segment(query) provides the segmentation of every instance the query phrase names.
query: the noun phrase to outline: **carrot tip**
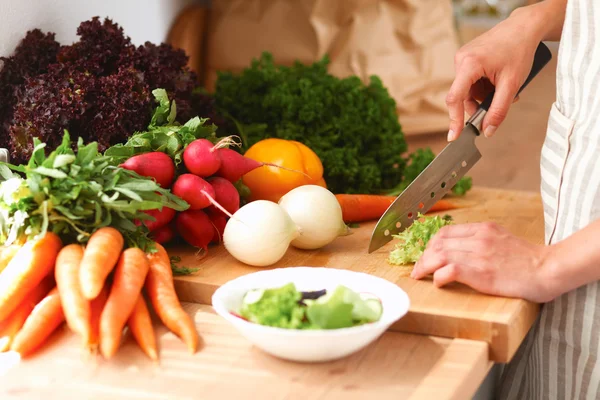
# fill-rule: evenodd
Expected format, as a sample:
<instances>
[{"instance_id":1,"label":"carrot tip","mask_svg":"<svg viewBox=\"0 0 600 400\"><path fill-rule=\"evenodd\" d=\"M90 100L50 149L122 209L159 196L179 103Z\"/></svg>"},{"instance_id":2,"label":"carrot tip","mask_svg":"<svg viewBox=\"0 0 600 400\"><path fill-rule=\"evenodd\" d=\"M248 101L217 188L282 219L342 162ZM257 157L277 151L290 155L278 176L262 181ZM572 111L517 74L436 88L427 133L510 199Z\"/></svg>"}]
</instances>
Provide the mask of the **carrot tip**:
<instances>
[{"instance_id":1,"label":"carrot tip","mask_svg":"<svg viewBox=\"0 0 600 400\"><path fill-rule=\"evenodd\" d=\"M197 344L195 343L191 343L188 345L188 349L190 353L191 354L195 354L197 352L198 348Z\"/></svg>"},{"instance_id":2,"label":"carrot tip","mask_svg":"<svg viewBox=\"0 0 600 400\"><path fill-rule=\"evenodd\" d=\"M11 339L9 336L5 336L5 337L0 338L0 352L5 352L9 350L11 343Z\"/></svg>"},{"instance_id":3,"label":"carrot tip","mask_svg":"<svg viewBox=\"0 0 600 400\"><path fill-rule=\"evenodd\" d=\"M147 354L152 360L157 361L158 359L158 355L156 350L154 349L147 349Z\"/></svg>"}]
</instances>

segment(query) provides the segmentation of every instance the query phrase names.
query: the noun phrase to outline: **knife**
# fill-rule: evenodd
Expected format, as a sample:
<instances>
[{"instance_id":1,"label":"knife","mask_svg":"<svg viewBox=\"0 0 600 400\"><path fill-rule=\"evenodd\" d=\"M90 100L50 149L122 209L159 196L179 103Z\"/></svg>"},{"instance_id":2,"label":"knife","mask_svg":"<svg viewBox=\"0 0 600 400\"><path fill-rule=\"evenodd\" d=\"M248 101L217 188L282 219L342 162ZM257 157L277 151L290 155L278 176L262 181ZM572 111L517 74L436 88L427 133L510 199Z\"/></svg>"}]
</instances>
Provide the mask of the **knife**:
<instances>
[{"instance_id":1,"label":"knife","mask_svg":"<svg viewBox=\"0 0 600 400\"><path fill-rule=\"evenodd\" d=\"M479 106L477 110L466 123L458 139L448 144L438 155L397 198L389 207L379 220L372 234L368 251L370 254L392 240L392 236L408 228L414 221L419 213L425 214L438 200L444 197L452 188L480 159L481 155L475 144L475 139L480 135L482 122L493 100L494 92L493 90ZM552 58L550 50L541 42L536 51L531 71L525 82L518 91L517 96L545 66Z\"/></svg>"}]
</instances>

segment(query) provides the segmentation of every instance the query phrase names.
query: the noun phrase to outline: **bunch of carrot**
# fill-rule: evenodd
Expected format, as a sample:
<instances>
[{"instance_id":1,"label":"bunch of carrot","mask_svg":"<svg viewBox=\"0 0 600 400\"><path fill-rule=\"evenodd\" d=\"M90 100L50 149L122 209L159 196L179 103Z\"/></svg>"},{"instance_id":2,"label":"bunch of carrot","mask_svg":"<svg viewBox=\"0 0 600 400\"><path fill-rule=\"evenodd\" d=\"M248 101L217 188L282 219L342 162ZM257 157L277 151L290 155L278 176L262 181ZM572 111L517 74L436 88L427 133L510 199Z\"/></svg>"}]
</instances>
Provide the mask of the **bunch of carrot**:
<instances>
[{"instance_id":1,"label":"bunch of carrot","mask_svg":"<svg viewBox=\"0 0 600 400\"><path fill-rule=\"evenodd\" d=\"M38 349L63 322L80 337L85 348L94 354L98 349L106 360L118 351L126 325L144 353L154 360L158 358L157 344L150 314L143 294L144 290L158 317L168 328L182 339L192 353L197 350L199 338L194 324L189 315L183 310L175 292L169 256L161 244L155 243L156 252L147 254L138 248L124 248L124 238L115 228L103 227L93 233L85 247L79 244L64 245L56 234L49 232L16 248L4 248L0 256L0 351L14 350L24 358Z\"/></svg>"}]
</instances>

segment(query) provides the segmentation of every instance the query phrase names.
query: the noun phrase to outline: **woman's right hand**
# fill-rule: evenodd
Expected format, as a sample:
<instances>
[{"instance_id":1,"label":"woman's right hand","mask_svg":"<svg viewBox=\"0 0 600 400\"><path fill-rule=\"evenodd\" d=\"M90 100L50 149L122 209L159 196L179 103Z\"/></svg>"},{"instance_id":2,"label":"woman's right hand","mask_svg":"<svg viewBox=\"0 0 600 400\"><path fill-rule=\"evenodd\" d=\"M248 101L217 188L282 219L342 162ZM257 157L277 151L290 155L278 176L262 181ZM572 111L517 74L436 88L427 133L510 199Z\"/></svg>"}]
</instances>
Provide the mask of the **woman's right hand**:
<instances>
[{"instance_id":1,"label":"woman's right hand","mask_svg":"<svg viewBox=\"0 0 600 400\"><path fill-rule=\"evenodd\" d=\"M530 73L536 49L547 33L546 25L548 25L546 3L544 2L515 10L510 17L500 23L490 30L463 46L455 56L456 77L445 100L449 109L450 123L448 141L456 140L463 128L465 111L470 115L475 112L480 102L495 88L495 93L492 103L483 121L482 129L485 136L490 137L495 133L497 128L504 120L512 103L516 100L516 95Z\"/></svg>"}]
</instances>

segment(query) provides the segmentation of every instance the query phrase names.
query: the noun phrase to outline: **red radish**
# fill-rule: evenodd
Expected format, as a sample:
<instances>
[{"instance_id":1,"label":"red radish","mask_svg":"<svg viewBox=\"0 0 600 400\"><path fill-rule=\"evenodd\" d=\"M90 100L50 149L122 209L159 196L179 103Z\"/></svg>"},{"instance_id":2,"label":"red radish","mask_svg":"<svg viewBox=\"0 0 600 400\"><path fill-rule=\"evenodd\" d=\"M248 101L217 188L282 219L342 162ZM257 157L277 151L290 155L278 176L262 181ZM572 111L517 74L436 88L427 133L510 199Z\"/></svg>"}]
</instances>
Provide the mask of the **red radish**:
<instances>
[{"instance_id":1,"label":"red radish","mask_svg":"<svg viewBox=\"0 0 600 400\"><path fill-rule=\"evenodd\" d=\"M213 188L215 193L215 200L231 214L235 213L240 207L240 199L239 194L235 186L231 182L224 178L218 177L214 177L207 180ZM209 207L210 211L220 212L214 206Z\"/></svg>"},{"instance_id":2,"label":"red radish","mask_svg":"<svg viewBox=\"0 0 600 400\"><path fill-rule=\"evenodd\" d=\"M184 200L190 205L189 210L199 210L207 207L212 204L215 197L215 191L209 183L200 177L193 174L181 174L172 186L172 193Z\"/></svg>"},{"instance_id":3,"label":"red radish","mask_svg":"<svg viewBox=\"0 0 600 400\"><path fill-rule=\"evenodd\" d=\"M244 156L233 150L228 148L222 148L217 151L221 160L221 165L217 173L217 175L224 178L233 183L237 182L245 174L253 170L263 166L270 166L302 174L310 178L308 175L300 171L293 170L285 167L270 163L266 163L257 161Z\"/></svg>"},{"instance_id":4,"label":"red radish","mask_svg":"<svg viewBox=\"0 0 600 400\"><path fill-rule=\"evenodd\" d=\"M179 213L176 219L177 232L187 243L195 247L203 249L207 252L209 243L213 240L214 234L214 228L207 214L201 210L187 210Z\"/></svg>"},{"instance_id":5,"label":"red radish","mask_svg":"<svg viewBox=\"0 0 600 400\"><path fill-rule=\"evenodd\" d=\"M163 207L162 210L155 209L151 210L143 211L147 214L155 218L155 221L150 220L146 220L142 221L144 225L146 225L151 232L159 229L163 227L172 221L175 216L176 211L172 209L167 207Z\"/></svg>"},{"instance_id":6,"label":"red radish","mask_svg":"<svg viewBox=\"0 0 600 400\"><path fill-rule=\"evenodd\" d=\"M231 145L239 145L232 138L235 136L230 136L222 139L217 143L213 145L213 143L206 139L199 139L195 140L188 145L184 151L183 156L184 163L187 169L192 173L201 177L208 177L215 174L218 170L221 164L221 161L217 150Z\"/></svg>"},{"instance_id":7,"label":"red radish","mask_svg":"<svg viewBox=\"0 0 600 400\"><path fill-rule=\"evenodd\" d=\"M176 234L175 230L171 224L168 224L159 228L151 233L151 238L155 241L160 244L164 244L169 242L174 239Z\"/></svg>"},{"instance_id":8,"label":"red radish","mask_svg":"<svg viewBox=\"0 0 600 400\"><path fill-rule=\"evenodd\" d=\"M160 152L151 152L134 156L130 158L125 162L120 165L120 167L133 171L142 176L154 178L157 183L163 188L170 188L175 175L175 166L171 158L167 154Z\"/></svg>"},{"instance_id":9,"label":"red radish","mask_svg":"<svg viewBox=\"0 0 600 400\"><path fill-rule=\"evenodd\" d=\"M224 178L233 183L238 181L242 176L251 171L264 165L263 163L254 160L246 157L233 150L226 148L218 150L221 161L221 165L217 173L219 176Z\"/></svg>"},{"instance_id":10,"label":"red radish","mask_svg":"<svg viewBox=\"0 0 600 400\"><path fill-rule=\"evenodd\" d=\"M207 211L207 214L210 220L214 230L214 235L211 243L215 243L218 244L222 242L224 232L227 222L227 218L220 210L214 209L211 206L211 210Z\"/></svg>"}]
</instances>

